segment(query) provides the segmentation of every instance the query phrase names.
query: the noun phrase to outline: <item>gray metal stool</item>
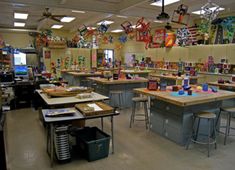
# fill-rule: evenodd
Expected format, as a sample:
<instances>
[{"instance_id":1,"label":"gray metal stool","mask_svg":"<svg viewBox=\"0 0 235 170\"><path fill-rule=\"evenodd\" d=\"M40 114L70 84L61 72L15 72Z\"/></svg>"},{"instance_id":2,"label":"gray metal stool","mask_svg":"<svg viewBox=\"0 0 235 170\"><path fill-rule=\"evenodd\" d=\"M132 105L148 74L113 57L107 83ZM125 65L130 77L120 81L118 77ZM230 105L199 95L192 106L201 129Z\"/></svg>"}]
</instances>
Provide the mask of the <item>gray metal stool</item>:
<instances>
[{"instance_id":1,"label":"gray metal stool","mask_svg":"<svg viewBox=\"0 0 235 170\"><path fill-rule=\"evenodd\" d=\"M110 104L111 106L111 101L112 99L115 95L118 96L118 107L120 110L123 103L124 103L123 100L123 91L119 90L112 90L109 92Z\"/></svg>"},{"instance_id":2,"label":"gray metal stool","mask_svg":"<svg viewBox=\"0 0 235 170\"><path fill-rule=\"evenodd\" d=\"M132 123L133 123L133 125L135 120L138 121L145 121L146 127L146 129L148 129L149 123L148 108L147 110L148 98L146 97L133 97L132 100L132 112L130 120L130 128L132 127ZM136 107L136 103L141 103L141 101L144 105L144 112L146 113L142 114L137 114L135 113ZM136 116L144 116L144 119L135 119L135 117Z\"/></svg>"},{"instance_id":3,"label":"gray metal stool","mask_svg":"<svg viewBox=\"0 0 235 170\"><path fill-rule=\"evenodd\" d=\"M217 148L216 139L216 130L215 126L216 114L215 114L211 112L203 112L205 111L194 114L193 119L193 123L192 134L186 146L186 149L188 149L191 142L192 142L200 144L204 144L208 145L208 158L210 155L210 146L211 144L215 144L215 149ZM198 133L201 119L206 119L208 122L208 136L207 141L202 141L198 140ZM197 127L196 129L196 133L194 130L194 126L195 124L197 119L198 119ZM211 130L211 122L213 123L212 128Z\"/></svg>"},{"instance_id":4,"label":"gray metal stool","mask_svg":"<svg viewBox=\"0 0 235 170\"><path fill-rule=\"evenodd\" d=\"M224 107L220 108L220 113L219 111L218 117L216 123L216 128L218 124L219 119L220 121L221 112L225 112L227 115L226 125L224 126L219 126L219 130L218 128L219 131L221 127L226 129L225 130L224 136L225 134L224 141L224 145L226 145L227 139L227 138L230 134L230 130L233 129L231 130L235 130L235 128L230 126L231 124L231 120L232 116L235 112L235 107Z\"/></svg>"}]
</instances>

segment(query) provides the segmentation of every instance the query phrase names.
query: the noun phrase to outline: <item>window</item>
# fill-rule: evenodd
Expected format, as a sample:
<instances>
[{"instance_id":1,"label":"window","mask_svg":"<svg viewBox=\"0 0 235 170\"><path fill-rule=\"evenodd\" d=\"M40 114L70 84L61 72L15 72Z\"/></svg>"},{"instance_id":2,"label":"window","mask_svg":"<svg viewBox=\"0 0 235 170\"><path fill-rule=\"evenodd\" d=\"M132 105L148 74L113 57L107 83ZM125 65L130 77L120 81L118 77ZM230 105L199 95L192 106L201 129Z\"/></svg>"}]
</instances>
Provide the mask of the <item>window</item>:
<instances>
[{"instance_id":1,"label":"window","mask_svg":"<svg viewBox=\"0 0 235 170\"><path fill-rule=\"evenodd\" d=\"M104 49L104 54L106 63L113 63L114 59L114 50L110 50L106 49L105 51Z\"/></svg>"}]
</instances>

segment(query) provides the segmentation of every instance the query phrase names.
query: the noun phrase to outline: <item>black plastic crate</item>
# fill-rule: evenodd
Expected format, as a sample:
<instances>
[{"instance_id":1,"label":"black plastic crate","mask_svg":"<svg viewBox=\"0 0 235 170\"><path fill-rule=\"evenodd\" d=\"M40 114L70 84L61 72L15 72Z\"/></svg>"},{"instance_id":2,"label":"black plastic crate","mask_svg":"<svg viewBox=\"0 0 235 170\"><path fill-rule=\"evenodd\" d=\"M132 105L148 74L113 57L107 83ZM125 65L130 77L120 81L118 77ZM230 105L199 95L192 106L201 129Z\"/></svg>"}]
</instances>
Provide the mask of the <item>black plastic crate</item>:
<instances>
[{"instance_id":1,"label":"black plastic crate","mask_svg":"<svg viewBox=\"0 0 235 170\"><path fill-rule=\"evenodd\" d=\"M94 161L103 158L107 157L109 153L109 150L110 136L102 131L96 127L86 127L83 129L78 131L76 135L76 142L78 146L82 152L83 156L89 161Z\"/></svg>"}]
</instances>

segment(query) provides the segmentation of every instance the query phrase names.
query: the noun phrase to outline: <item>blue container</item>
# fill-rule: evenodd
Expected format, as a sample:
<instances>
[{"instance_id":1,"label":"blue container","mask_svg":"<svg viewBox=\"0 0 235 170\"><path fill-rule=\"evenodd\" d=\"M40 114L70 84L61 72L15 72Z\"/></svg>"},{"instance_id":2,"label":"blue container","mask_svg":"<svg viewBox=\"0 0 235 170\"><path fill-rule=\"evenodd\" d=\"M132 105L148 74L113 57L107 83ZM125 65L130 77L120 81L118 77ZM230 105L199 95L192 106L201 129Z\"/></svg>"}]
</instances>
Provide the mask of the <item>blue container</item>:
<instances>
[{"instance_id":1,"label":"blue container","mask_svg":"<svg viewBox=\"0 0 235 170\"><path fill-rule=\"evenodd\" d=\"M208 84L203 84L202 87L203 92L204 91L208 91Z\"/></svg>"}]
</instances>

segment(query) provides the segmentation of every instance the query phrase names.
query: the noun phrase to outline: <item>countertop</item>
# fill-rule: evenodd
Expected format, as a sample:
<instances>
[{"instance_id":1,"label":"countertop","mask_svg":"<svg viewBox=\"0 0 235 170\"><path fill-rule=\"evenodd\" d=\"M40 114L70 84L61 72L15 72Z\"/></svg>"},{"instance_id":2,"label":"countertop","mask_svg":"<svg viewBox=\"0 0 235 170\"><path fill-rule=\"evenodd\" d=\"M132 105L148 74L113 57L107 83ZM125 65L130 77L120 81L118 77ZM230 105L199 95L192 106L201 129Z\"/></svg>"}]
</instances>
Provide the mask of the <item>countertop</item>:
<instances>
[{"instance_id":1,"label":"countertop","mask_svg":"<svg viewBox=\"0 0 235 170\"><path fill-rule=\"evenodd\" d=\"M171 79L175 79L176 80L178 78L182 78L182 79L186 76L182 75L181 77L170 75L164 75L153 73L151 74L150 75L150 76L162 78ZM200 75L196 76L188 76L190 80L191 79L196 79L204 77Z\"/></svg>"},{"instance_id":2,"label":"countertop","mask_svg":"<svg viewBox=\"0 0 235 170\"><path fill-rule=\"evenodd\" d=\"M114 79L107 80L107 78L90 77L89 77L87 79L95 81L102 84L128 84L132 83L130 84L139 83L144 83L148 82L148 79L140 77L139 77L135 79L126 79L120 78L117 80L112 80Z\"/></svg>"},{"instance_id":3,"label":"countertop","mask_svg":"<svg viewBox=\"0 0 235 170\"><path fill-rule=\"evenodd\" d=\"M173 96L172 94L173 92L169 90L165 91L151 91L145 88L138 88L133 90L137 93L140 93L145 95L155 97L160 100L174 104L180 106L187 106L199 104L221 100L235 98L235 92L227 91L223 90L219 90L219 91L215 93L211 92L192 92L197 95L195 96Z\"/></svg>"}]
</instances>

